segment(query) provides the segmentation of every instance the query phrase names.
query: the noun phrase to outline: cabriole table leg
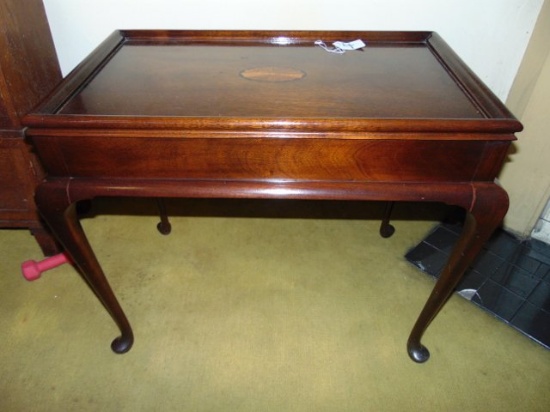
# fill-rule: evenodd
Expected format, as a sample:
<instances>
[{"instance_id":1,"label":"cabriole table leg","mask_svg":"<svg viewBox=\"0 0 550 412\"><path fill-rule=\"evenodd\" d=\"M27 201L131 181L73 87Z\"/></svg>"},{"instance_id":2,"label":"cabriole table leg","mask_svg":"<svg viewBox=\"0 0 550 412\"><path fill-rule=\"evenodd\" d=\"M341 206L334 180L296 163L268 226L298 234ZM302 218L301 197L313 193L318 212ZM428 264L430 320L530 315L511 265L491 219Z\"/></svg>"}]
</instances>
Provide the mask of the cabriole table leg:
<instances>
[{"instance_id":1,"label":"cabriole table leg","mask_svg":"<svg viewBox=\"0 0 550 412\"><path fill-rule=\"evenodd\" d=\"M115 353L124 353L131 349L133 342L133 335L131 327L107 280L97 259L86 237L78 219L76 211L76 201L69 199L65 185L58 182L45 182L38 187L36 193L36 203L41 214L69 255L83 278L109 313L119 328L122 335L113 340L111 347Z\"/></svg>"},{"instance_id":2,"label":"cabriole table leg","mask_svg":"<svg viewBox=\"0 0 550 412\"><path fill-rule=\"evenodd\" d=\"M422 336L429 325L452 294L463 275L494 231L501 223L508 209L509 202L506 192L495 184L473 186L473 199L470 209L466 215L463 231L450 257L414 326L407 343L407 348L409 355L413 361L420 363L427 361L430 355L429 351L421 342Z\"/></svg>"},{"instance_id":3,"label":"cabriole table leg","mask_svg":"<svg viewBox=\"0 0 550 412\"><path fill-rule=\"evenodd\" d=\"M384 238L389 238L394 234L395 230L394 226L390 222L391 216L395 202L391 201L392 202L387 202L383 218L380 227L379 231L380 235Z\"/></svg>"},{"instance_id":4,"label":"cabriole table leg","mask_svg":"<svg viewBox=\"0 0 550 412\"><path fill-rule=\"evenodd\" d=\"M165 200L161 198L157 198L156 201L159 214L160 221L157 225L157 229L162 235L167 235L171 233L171 225L169 221L166 207Z\"/></svg>"}]
</instances>

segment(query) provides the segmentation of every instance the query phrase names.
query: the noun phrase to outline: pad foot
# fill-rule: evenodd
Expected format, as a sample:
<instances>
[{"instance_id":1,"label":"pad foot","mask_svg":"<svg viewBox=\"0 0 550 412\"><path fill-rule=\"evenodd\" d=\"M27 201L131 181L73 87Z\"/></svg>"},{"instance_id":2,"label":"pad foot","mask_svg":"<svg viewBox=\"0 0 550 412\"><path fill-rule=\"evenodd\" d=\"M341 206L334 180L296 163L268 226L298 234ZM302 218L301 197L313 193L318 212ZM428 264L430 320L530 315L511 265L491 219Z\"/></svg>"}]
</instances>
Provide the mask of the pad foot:
<instances>
[{"instance_id":1,"label":"pad foot","mask_svg":"<svg viewBox=\"0 0 550 412\"><path fill-rule=\"evenodd\" d=\"M133 337L134 336L131 335L127 336L122 336L115 338L111 344L111 348L115 353L119 354L123 354L129 351L131 348L133 344Z\"/></svg>"},{"instance_id":2,"label":"pad foot","mask_svg":"<svg viewBox=\"0 0 550 412\"><path fill-rule=\"evenodd\" d=\"M423 345L419 342L408 342L407 348L409 356L414 362L419 363L423 363L427 361L430 357L430 353L428 349Z\"/></svg>"}]
</instances>

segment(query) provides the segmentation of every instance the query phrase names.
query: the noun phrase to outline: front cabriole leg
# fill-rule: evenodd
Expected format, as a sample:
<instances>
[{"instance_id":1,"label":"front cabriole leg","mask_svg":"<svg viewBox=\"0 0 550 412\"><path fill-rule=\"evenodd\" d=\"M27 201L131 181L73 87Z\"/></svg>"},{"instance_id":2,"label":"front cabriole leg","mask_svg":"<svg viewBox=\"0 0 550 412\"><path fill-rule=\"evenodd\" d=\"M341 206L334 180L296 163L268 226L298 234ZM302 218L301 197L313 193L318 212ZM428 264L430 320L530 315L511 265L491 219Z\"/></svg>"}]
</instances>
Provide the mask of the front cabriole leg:
<instances>
[{"instance_id":1,"label":"front cabriole leg","mask_svg":"<svg viewBox=\"0 0 550 412\"><path fill-rule=\"evenodd\" d=\"M409 355L413 361L420 363L427 361L430 355L428 349L421 343L421 339L426 329L452 294L454 290L466 271L494 231L501 223L508 209L509 203L507 193L498 185L492 183L472 184L472 198L470 206L467 211L463 230L459 239L453 250L451 255L414 326L407 343L407 347Z\"/></svg>"},{"instance_id":2,"label":"front cabriole leg","mask_svg":"<svg viewBox=\"0 0 550 412\"><path fill-rule=\"evenodd\" d=\"M61 181L48 181L43 183L38 187L35 195L37 206L44 219L66 251L84 279L111 316L119 328L122 335L112 341L111 347L113 351L120 354L129 351L133 343L133 335L131 327L111 288L79 222L76 211L76 200L69 199L68 192L68 180Z\"/></svg>"}]
</instances>

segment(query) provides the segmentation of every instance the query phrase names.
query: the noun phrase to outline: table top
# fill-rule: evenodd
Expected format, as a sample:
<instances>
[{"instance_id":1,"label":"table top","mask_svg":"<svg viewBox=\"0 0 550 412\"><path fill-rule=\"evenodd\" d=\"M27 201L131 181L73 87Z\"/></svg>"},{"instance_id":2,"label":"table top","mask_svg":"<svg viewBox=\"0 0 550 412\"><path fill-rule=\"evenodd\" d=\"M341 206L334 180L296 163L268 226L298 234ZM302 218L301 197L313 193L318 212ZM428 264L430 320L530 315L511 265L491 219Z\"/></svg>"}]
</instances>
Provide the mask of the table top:
<instances>
[{"instance_id":1,"label":"table top","mask_svg":"<svg viewBox=\"0 0 550 412\"><path fill-rule=\"evenodd\" d=\"M434 32L306 32L146 31L116 31L70 74L47 101L25 119L26 126L134 128L138 121L140 128L278 129L295 128L347 131L484 131L511 133L521 130L521 126L500 102ZM314 43L320 39L329 46L336 40L348 42L361 38L366 47L341 54L330 53Z\"/></svg>"}]
</instances>

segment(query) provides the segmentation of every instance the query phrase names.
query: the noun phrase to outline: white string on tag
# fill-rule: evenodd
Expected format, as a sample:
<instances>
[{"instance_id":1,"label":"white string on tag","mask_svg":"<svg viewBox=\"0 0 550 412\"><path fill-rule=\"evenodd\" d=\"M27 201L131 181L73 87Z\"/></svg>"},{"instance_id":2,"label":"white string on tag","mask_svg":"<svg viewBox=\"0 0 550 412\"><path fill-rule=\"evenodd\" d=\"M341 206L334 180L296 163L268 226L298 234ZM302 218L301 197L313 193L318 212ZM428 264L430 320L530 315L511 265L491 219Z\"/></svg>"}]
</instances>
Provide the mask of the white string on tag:
<instances>
[{"instance_id":1,"label":"white string on tag","mask_svg":"<svg viewBox=\"0 0 550 412\"><path fill-rule=\"evenodd\" d=\"M351 42L347 42L337 41L333 43L332 42L333 48L331 48L325 44L322 40L318 40L314 42L314 44L324 49L325 51L338 54L343 54L347 51L361 49L367 45L361 40L359 39Z\"/></svg>"},{"instance_id":2,"label":"white string on tag","mask_svg":"<svg viewBox=\"0 0 550 412\"><path fill-rule=\"evenodd\" d=\"M322 40L318 40L314 42L318 46L324 49L325 51L333 53L341 54L345 53L345 50L336 47L332 48L329 48Z\"/></svg>"}]
</instances>

